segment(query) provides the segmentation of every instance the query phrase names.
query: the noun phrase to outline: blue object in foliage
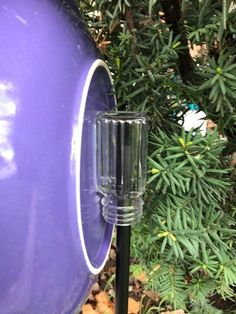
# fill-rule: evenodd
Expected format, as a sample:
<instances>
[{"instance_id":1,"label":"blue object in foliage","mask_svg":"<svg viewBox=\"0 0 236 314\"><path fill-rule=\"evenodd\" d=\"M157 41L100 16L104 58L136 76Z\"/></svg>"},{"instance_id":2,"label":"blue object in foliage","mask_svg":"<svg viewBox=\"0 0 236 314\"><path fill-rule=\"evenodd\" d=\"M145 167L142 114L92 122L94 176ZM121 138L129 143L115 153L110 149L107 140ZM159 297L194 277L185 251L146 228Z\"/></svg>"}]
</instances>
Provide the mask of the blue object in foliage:
<instances>
[{"instance_id":1,"label":"blue object in foliage","mask_svg":"<svg viewBox=\"0 0 236 314\"><path fill-rule=\"evenodd\" d=\"M188 106L189 110L199 110L199 106L198 105L193 103L189 103Z\"/></svg>"}]
</instances>

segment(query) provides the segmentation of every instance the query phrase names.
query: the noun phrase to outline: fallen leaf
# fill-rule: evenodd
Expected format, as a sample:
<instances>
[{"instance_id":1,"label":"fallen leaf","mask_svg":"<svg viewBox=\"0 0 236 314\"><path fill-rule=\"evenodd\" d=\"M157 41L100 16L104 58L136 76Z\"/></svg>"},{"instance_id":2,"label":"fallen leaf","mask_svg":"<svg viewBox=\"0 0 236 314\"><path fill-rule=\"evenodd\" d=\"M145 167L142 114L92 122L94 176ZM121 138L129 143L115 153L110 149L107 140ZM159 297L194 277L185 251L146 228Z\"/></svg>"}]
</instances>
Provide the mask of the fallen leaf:
<instances>
[{"instance_id":1,"label":"fallen leaf","mask_svg":"<svg viewBox=\"0 0 236 314\"><path fill-rule=\"evenodd\" d=\"M100 279L103 281L107 281L108 277L107 279L107 274L108 273L102 272L100 276Z\"/></svg>"},{"instance_id":2,"label":"fallen leaf","mask_svg":"<svg viewBox=\"0 0 236 314\"><path fill-rule=\"evenodd\" d=\"M140 303L136 301L132 298L129 298L128 301L128 314L138 314L139 310L140 312L140 307L141 307Z\"/></svg>"},{"instance_id":3,"label":"fallen leaf","mask_svg":"<svg viewBox=\"0 0 236 314\"><path fill-rule=\"evenodd\" d=\"M109 296L114 298L115 297L115 293L113 289L109 289L108 292Z\"/></svg>"},{"instance_id":4,"label":"fallen leaf","mask_svg":"<svg viewBox=\"0 0 236 314\"><path fill-rule=\"evenodd\" d=\"M158 302L160 300L160 296L155 292L150 290L146 290L145 293L147 296L147 297L156 302Z\"/></svg>"},{"instance_id":5,"label":"fallen leaf","mask_svg":"<svg viewBox=\"0 0 236 314\"><path fill-rule=\"evenodd\" d=\"M111 260L116 260L116 252L114 248L111 248L109 255L109 256Z\"/></svg>"},{"instance_id":6,"label":"fallen leaf","mask_svg":"<svg viewBox=\"0 0 236 314\"><path fill-rule=\"evenodd\" d=\"M193 46L189 45L189 49L191 57L194 58L204 57L206 56L208 52L207 49L206 44L199 45L193 44Z\"/></svg>"},{"instance_id":7,"label":"fallen leaf","mask_svg":"<svg viewBox=\"0 0 236 314\"><path fill-rule=\"evenodd\" d=\"M133 286L129 286L128 290L129 292L129 293L133 291L134 290Z\"/></svg>"},{"instance_id":8,"label":"fallen leaf","mask_svg":"<svg viewBox=\"0 0 236 314\"><path fill-rule=\"evenodd\" d=\"M100 288L99 284L96 282L92 287L92 291L95 292L99 292Z\"/></svg>"},{"instance_id":9,"label":"fallen leaf","mask_svg":"<svg viewBox=\"0 0 236 314\"><path fill-rule=\"evenodd\" d=\"M106 292L102 291L95 296L97 303L104 303L109 304L112 302L109 300L109 296Z\"/></svg>"},{"instance_id":10,"label":"fallen leaf","mask_svg":"<svg viewBox=\"0 0 236 314\"><path fill-rule=\"evenodd\" d=\"M114 307L112 308L106 305L107 304L99 303L96 308L96 311L100 314L115 314Z\"/></svg>"},{"instance_id":11,"label":"fallen leaf","mask_svg":"<svg viewBox=\"0 0 236 314\"><path fill-rule=\"evenodd\" d=\"M136 279L143 283L146 283L148 280L147 274L144 272L140 273L139 275L135 275L135 279Z\"/></svg>"},{"instance_id":12,"label":"fallen leaf","mask_svg":"<svg viewBox=\"0 0 236 314\"><path fill-rule=\"evenodd\" d=\"M230 166L233 167L236 165L236 153L235 151L232 155L232 160L231 158Z\"/></svg>"},{"instance_id":13,"label":"fallen leaf","mask_svg":"<svg viewBox=\"0 0 236 314\"><path fill-rule=\"evenodd\" d=\"M114 274L116 270L116 267L112 266L114 267L109 267L107 271L109 272L107 273Z\"/></svg>"},{"instance_id":14,"label":"fallen leaf","mask_svg":"<svg viewBox=\"0 0 236 314\"><path fill-rule=\"evenodd\" d=\"M165 312L161 312L161 314L185 314L184 310L180 309L181 310L169 311Z\"/></svg>"},{"instance_id":15,"label":"fallen leaf","mask_svg":"<svg viewBox=\"0 0 236 314\"><path fill-rule=\"evenodd\" d=\"M83 304L82 310L82 314L100 314L100 313L93 309L93 307L89 304L85 304L84 306Z\"/></svg>"},{"instance_id":16,"label":"fallen leaf","mask_svg":"<svg viewBox=\"0 0 236 314\"><path fill-rule=\"evenodd\" d=\"M97 302L96 311L100 312L98 313L101 314L114 314L114 307L113 303L109 300L109 295L105 292L103 291L99 293L95 296L95 298Z\"/></svg>"},{"instance_id":17,"label":"fallen leaf","mask_svg":"<svg viewBox=\"0 0 236 314\"><path fill-rule=\"evenodd\" d=\"M207 122L207 129L209 129L213 131L217 126L211 119L208 119Z\"/></svg>"},{"instance_id":18,"label":"fallen leaf","mask_svg":"<svg viewBox=\"0 0 236 314\"><path fill-rule=\"evenodd\" d=\"M134 286L135 291L136 290L140 290L142 286L139 281L136 281L135 279Z\"/></svg>"},{"instance_id":19,"label":"fallen leaf","mask_svg":"<svg viewBox=\"0 0 236 314\"><path fill-rule=\"evenodd\" d=\"M91 291L87 299L87 300L91 302L95 301L95 298L92 292Z\"/></svg>"}]
</instances>

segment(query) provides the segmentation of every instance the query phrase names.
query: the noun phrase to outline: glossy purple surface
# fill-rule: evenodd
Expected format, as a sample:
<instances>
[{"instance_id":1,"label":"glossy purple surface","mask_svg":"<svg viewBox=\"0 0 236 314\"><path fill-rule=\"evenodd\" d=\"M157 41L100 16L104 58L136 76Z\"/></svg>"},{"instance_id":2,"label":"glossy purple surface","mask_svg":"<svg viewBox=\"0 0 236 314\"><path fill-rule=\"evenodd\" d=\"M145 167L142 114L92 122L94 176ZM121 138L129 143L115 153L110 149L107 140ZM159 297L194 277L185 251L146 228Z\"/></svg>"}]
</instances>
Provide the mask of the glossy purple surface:
<instances>
[{"instance_id":1,"label":"glossy purple surface","mask_svg":"<svg viewBox=\"0 0 236 314\"><path fill-rule=\"evenodd\" d=\"M90 67L99 56L95 47L79 18L75 19L75 12L55 0L0 0L0 254L0 314L47 314L73 313L76 308L80 308L87 296L95 277L91 271L91 267L97 269L102 265L106 256L112 233L112 226L105 224L101 216L100 202L95 190L94 120L97 112L109 109L114 106L114 99L109 94L111 86L107 71L101 65L96 69L89 88L85 111L83 132L78 133L78 124L83 113L81 101L85 83ZM81 231L83 235L87 253L91 266L89 268L82 247ZM78 181L77 152L81 149L79 188ZM78 221L80 206L82 223Z\"/></svg>"}]
</instances>

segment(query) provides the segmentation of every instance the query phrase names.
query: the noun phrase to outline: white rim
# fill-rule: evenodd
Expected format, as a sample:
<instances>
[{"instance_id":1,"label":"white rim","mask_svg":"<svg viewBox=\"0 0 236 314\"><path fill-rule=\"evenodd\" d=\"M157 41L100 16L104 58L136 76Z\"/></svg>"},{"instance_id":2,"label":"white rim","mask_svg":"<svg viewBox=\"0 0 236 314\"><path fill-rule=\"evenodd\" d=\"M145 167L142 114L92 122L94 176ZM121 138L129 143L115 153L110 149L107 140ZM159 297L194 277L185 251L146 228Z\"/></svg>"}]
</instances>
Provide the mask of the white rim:
<instances>
[{"instance_id":1,"label":"white rim","mask_svg":"<svg viewBox=\"0 0 236 314\"><path fill-rule=\"evenodd\" d=\"M98 268L94 267L90 261L86 248L83 230L82 221L80 201L80 169L81 151L82 139L83 123L84 115L86 104L87 97L91 81L95 71L98 67L102 67L106 70L111 82L112 80L110 72L108 67L104 61L97 59L92 64L88 72L85 82L82 94L80 105L78 121L76 141L77 153L75 156L76 180L76 190L77 216L77 220L80 238L82 249L87 266L92 274L97 275L104 268L109 252L112 240L112 236L108 247L106 255L103 262Z\"/></svg>"}]
</instances>

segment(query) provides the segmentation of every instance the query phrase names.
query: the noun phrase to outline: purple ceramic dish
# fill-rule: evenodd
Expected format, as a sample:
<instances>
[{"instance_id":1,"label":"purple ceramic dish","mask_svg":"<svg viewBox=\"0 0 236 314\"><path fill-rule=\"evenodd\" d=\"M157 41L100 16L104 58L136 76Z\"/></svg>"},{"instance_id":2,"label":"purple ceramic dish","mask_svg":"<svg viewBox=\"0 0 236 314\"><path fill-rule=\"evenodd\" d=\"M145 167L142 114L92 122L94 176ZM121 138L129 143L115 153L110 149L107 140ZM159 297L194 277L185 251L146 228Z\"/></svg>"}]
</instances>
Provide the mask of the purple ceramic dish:
<instances>
[{"instance_id":1,"label":"purple ceramic dish","mask_svg":"<svg viewBox=\"0 0 236 314\"><path fill-rule=\"evenodd\" d=\"M109 71L104 62L100 60L96 47L85 29L80 18L72 8L54 0L0 0L0 253L0 314L50 314L71 313L81 308L96 277L104 265L109 248L112 235L112 225L106 224L102 218L99 199L95 189L95 119L97 112L111 109L115 104L114 97L110 95L111 81Z\"/></svg>"}]
</instances>

